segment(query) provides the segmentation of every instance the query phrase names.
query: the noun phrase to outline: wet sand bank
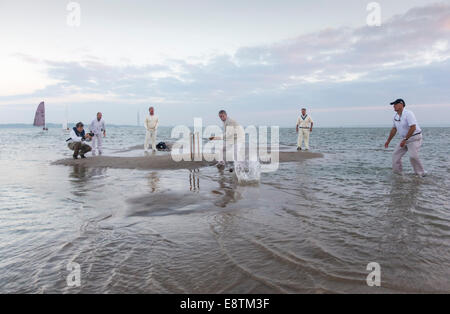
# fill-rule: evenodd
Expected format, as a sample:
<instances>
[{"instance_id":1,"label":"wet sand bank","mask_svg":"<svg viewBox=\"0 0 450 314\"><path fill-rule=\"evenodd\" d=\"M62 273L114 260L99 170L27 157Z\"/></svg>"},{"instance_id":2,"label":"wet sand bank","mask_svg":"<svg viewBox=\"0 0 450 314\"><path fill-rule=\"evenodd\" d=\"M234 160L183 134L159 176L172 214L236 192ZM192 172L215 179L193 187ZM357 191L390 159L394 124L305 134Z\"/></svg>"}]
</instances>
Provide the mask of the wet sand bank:
<instances>
[{"instance_id":1,"label":"wet sand bank","mask_svg":"<svg viewBox=\"0 0 450 314\"><path fill-rule=\"evenodd\" d=\"M215 161L211 162L205 160L199 161L183 161L177 162L173 160L171 154L165 155L153 155L138 157L126 157L104 156L89 157L86 159L79 159L75 160L71 158L63 159L53 162L52 165L64 165L68 166L81 165L88 167L101 167L123 169L162 169L166 170L179 169L192 169L204 167L212 165L216 163ZM302 152L280 152L279 157L279 162L300 162L308 159L319 158L323 157L322 153Z\"/></svg>"}]
</instances>

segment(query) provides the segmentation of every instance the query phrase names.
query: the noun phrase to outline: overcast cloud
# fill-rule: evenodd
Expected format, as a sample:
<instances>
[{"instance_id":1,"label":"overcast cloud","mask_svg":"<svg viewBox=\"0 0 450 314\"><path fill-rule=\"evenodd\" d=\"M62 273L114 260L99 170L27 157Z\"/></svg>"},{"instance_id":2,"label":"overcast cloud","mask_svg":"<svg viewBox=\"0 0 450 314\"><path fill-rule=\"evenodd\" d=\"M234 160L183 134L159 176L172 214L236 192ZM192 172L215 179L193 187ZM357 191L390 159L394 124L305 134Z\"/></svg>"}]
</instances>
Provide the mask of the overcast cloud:
<instances>
[{"instance_id":1,"label":"overcast cloud","mask_svg":"<svg viewBox=\"0 0 450 314\"><path fill-rule=\"evenodd\" d=\"M31 119L35 107L41 99L46 101L50 121L61 122L64 105L70 105L70 120L88 119L100 109L110 122L134 125L137 110L143 113L150 104L156 107L163 125L191 124L193 117L204 117L207 122L216 122L216 112L223 108L244 124L295 125L295 116L302 106L307 106L319 126L387 125L392 114L388 102L402 96L420 116L423 124L450 124L450 3L445 2L413 8L385 20L381 27L351 26L325 27L320 30L264 44L243 46L231 52L210 53L202 58L168 58L156 63L108 62L107 57L84 54L80 57L55 60L18 51L8 55L45 78L45 86L30 88L30 92L9 92L5 89L0 95L0 123L25 122Z\"/></svg>"}]
</instances>

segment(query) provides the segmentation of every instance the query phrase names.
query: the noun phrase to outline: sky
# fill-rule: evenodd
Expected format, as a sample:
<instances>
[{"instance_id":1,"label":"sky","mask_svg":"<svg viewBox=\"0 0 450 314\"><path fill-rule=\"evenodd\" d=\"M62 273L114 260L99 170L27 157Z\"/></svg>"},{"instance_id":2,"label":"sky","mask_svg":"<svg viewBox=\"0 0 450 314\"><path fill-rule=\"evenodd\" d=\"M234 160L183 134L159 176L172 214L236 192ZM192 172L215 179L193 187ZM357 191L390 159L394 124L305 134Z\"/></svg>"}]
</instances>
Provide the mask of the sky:
<instances>
[{"instance_id":1,"label":"sky","mask_svg":"<svg viewBox=\"0 0 450 314\"><path fill-rule=\"evenodd\" d=\"M137 111L143 117L149 106L154 106L163 126L192 125L194 117L202 117L205 124L219 124L217 113L222 108L243 125L267 125L294 126L301 108L306 107L318 126L378 126L391 124L393 112L389 102L402 97L422 125L450 125L450 1L396 0L378 0L381 26L368 25L368 17L378 13L367 5L372 1L352 0L318 0L314 1L292 0L189 0L141 1L79 0L80 16L78 27L67 17L75 12L67 9L71 1L57 0L25 1L19 0L0 0L0 123L32 123L35 109L41 100L46 102L47 122L62 123L68 108L70 122L91 121L101 110L107 123L136 125Z\"/></svg>"}]
</instances>

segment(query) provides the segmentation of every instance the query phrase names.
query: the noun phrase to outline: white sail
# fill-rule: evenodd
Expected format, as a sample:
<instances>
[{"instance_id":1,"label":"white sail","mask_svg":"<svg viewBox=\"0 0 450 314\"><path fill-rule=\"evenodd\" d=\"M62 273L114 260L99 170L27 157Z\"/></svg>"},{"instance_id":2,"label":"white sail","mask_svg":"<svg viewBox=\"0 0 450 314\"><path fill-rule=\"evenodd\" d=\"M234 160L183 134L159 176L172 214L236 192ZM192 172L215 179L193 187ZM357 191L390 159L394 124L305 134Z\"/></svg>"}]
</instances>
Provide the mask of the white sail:
<instances>
[{"instance_id":1,"label":"white sail","mask_svg":"<svg viewBox=\"0 0 450 314\"><path fill-rule=\"evenodd\" d=\"M63 120L62 127L63 130L67 130L68 128L68 107L66 104L65 109L65 119Z\"/></svg>"}]
</instances>

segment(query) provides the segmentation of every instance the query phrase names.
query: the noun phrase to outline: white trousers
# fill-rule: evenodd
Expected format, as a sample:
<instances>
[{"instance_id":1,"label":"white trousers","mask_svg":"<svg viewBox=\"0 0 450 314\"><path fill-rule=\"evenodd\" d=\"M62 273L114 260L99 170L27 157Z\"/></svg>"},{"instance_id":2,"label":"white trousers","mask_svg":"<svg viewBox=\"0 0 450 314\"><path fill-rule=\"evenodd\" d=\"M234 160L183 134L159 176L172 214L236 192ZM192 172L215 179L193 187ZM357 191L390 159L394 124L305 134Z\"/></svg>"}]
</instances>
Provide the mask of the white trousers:
<instances>
[{"instance_id":1,"label":"white trousers","mask_svg":"<svg viewBox=\"0 0 450 314\"><path fill-rule=\"evenodd\" d=\"M92 139L92 153L94 156L96 152L96 148L98 150L99 154L102 154L102 134L100 133L101 134L96 134Z\"/></svg>"},{"instance_id":2,"label":"white trousers","mask_svg":"<svg viewBox=\"0 0 450 314\"><path fill-rule=\"evenodd\" d=\"M424 175L425 172L423 166L419 157L419 151L422 144L423 138L421 134L418 135L414 136L409 139L404 147L400 147L400 142L396 147L394 151L392 161L393 171L397 173L401 173L403 169L402 168L402 163L401 159L407 151L409 153L410 161L413 167L415 173L419 175Z\"/></svg>"},{"instance_id":3,"label":"white trousers","mask_svg":"<svg viewBox=\"0 0 450 314\"><path fill-rule=\"evenodd\" d=\"M245 143L228 143L226 142L224 143L222 160L227 162L244 161L245 161Z\"/></svg>"},{"instance_id":4,"label":"white trousers","mask_svg":"<svg viewBox=\"0 0 450 314\"><path fill-rule=\"evenodd\" d=\"M156 142L157 130L155 129L153 130L147 130L146 133L144 148L146 150L148 150L149 146L149 143L151 139L152 146L152 150L156 151Z\"/></svg>"},{"instance_id":5,"label":"white trousers","mask_svg":"<svg viewBox=\"0 0 450 314\"><path fill-rule=\"evenodd\" d=\"M304 139L305 145L305 147L308 151L309 149L309 143L310 129L305 129L299 128L298 135L298 147L302 147L302 143Z\"/></svg>"}]
</instances>

